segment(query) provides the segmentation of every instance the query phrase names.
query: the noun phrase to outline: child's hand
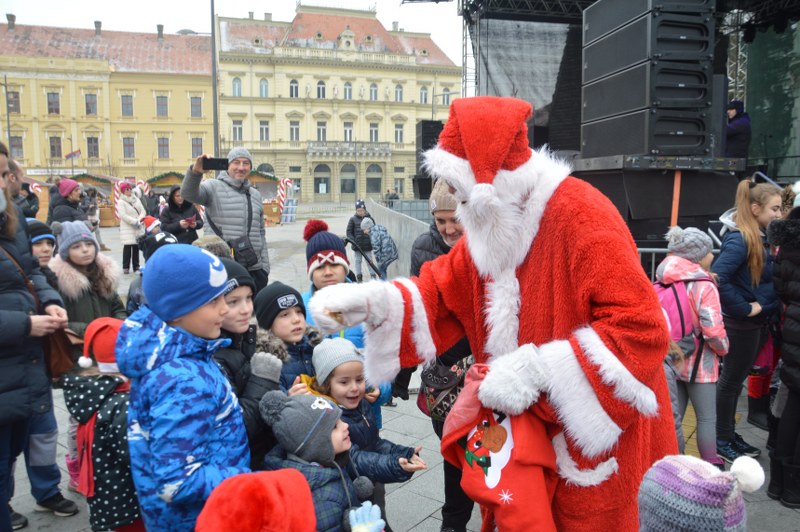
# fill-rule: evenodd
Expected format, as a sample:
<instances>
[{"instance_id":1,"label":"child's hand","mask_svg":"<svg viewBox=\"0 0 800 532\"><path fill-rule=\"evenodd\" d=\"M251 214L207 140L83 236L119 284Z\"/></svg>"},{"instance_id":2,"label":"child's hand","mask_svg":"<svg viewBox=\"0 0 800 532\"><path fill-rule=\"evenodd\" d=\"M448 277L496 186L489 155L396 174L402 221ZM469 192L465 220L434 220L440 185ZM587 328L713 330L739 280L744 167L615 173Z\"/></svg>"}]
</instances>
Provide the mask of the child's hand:
<instances>
[{"instance_id":1,"label":"child's hand","mask_svg":"<svg viewBox=\"0 0 800 532\"><path fill-rule=\"evenodd\" d=\"M295 379L291 387L287 393L288 396L299 395L307 395L311 394L306 384L301 381L299 376L295 378Z\"/></svg>"},{"instance_id":2,"label":"child's hand","mask_svg":"<svg viewBox=\"0 0 800 532\"><path fill-rule=\"evenodd\" d=\"M420 458L419 453L423 447L420 446L415 449L415 453L410 460L403 457L399 459L399 463L402 469L406 472L413 473L422 470L427 469L427 464Z\"/></svg>"},{"instance_id":3,"label":"child's hand","mask_svg":"<svg viewBox=\"0 0 800 532\"><path fill-rule=\"evenodd\" d=\"M380 390L376 388L364 394L366 395L364 397L370 404L375 403L378 399L380 395Z\"/></svg>"}]
</instances>

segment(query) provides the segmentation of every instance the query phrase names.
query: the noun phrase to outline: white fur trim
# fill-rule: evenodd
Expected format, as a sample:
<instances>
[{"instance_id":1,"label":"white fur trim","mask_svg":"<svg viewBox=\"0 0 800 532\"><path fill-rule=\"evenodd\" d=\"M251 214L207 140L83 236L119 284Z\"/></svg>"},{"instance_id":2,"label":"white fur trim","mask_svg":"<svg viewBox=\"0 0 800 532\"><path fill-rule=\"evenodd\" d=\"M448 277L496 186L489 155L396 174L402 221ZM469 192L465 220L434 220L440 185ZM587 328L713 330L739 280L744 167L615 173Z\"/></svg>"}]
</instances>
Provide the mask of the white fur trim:
<instances>
[{"instance_id":1,"label":"white fur trim","mask_svg":"<svg viewBox=\"0 0 800 532\"><path fill-rule=\"evenodd\" d=\"M373 281L363 286L368 286L374 283L383 287L382 294L378 292L370 295L369 300L370 314L376 305L380 305L383 318L378 325L371 324L369 320L365 323L365 374L367 381L376 386L386 382L391 382L400 370L400 361L398 352L403 331L404 305L403 296L399 288L388 282L380 281Z\"/></svg>"},{"instance_id":2,"label":"white fur trim","mask_svg":"<svg viewBox=\"0 0 800 532\"><path fill-rule=\"evenodd\" d=\"M501 273L492 281L487 282L485 286L486 292L485 324L488 331L484 350L490 355L489 361L518 349L520 295L520 289L519 282L514 271L507 271Z\"/></svg>"},{"instance_id":3,"label":"white fur trim","mask_svg":"<svg viewBox=\"0 0 800 532\"><path fill-rule=\"evenodd\" d=\"M557 340L538 346L538 354L547 374L555 376L549 380L547 389L549 401L554 408L567 434L585 456L592 458L609 451L616 443L622 431L606 412L577 360L569 342L565 340Z\"/></svg>"},{"instance_id":4,"label":"white fur trim","mask_svg":"<svg viewBox=\"0 0 800 532\"><path fill-rule=\"evenodd\" d=\"M548 376L543 366L539 363L537 351L533 344L525 344L513 352L493 360L490 366L490 370L480 385L478 397L482 404L487 407L511 415L518 415L538 400L540 393L546 389Z\"/></svg>"},{"instance_id":5,"label":"white fur trim","mask_svg":"<svg viewBox=\"0 0 800 532\"><path fill-rule=\"evenodd\" d=\"M598 485L608 479L614 474L618 472L618 462L614 456L599 464L594 469L580 470L574 460L570 455L566 439L563 433L560 433L552 439L553 446L556 454L556 463L559 476L565 479L567 484L576 485L582 487L589 487Z\"/></svg>"},{"instance_id":6,"label":"white fur trim","mask_svg":"<svg viewBox=\"0 0 800 532\"><path fill-rule=\"evenodd\" d=\"M575 331L575 336L584 353L591 362L599 367L599 375L604 383L613 387L615 396L621 400L631 405L646 416L655 416L658 411L658 403L654 392L634 377L616 356L609 350L600 337L591 327L587 326Z\"/></svg>"},{"instance_id":7,"label":"white fur trim","mask_svg":"<svg viewBox=\"0 0 800 532\"><path fill-rule=\"evenodd\" d=\"M429 328L427 314L419 289L415 283L409 279L405 278L398 278L393 280L407 289L411 293L412 313L412 335L418 355L427 363L432 361L436 358L437 350Z\"/></svg>"},{"instance_id":8,"label":"white fur trim","mask_svg":"<svg viewBox=\"0 0 800 532\"><path fill-rule=\"evenodd\" d=\"M147 226L146 227L146 232L148 233L157 227L159 227L161 224L160 220L157 219Z\"/></svg>"},{"instance_id":9,"label":"white fur trim","mask_svg":"<svg viewBox=\"0 0 800 532\"><path fill-rule=\"evenodd\" d=\"M424 163L424 167L433 177L445 179L452 186L457 190L455 196L457 201L463 201L468 195L468 191L472 189L477 183L469 161L461 158L442 148L438 145L423 153Z\"/></svg>"},{"instance_id":10,"label":"white fur trim","mask_svg":"<svg viewBox=\"0 0 800 532\"><path fill-rule=\"evenodd\" d=\"M106 363L102 362L98 362L97 365L100 372L105 374L112 373L119 373L119 369L116 362Z\"/></svg>"}]
</instances>

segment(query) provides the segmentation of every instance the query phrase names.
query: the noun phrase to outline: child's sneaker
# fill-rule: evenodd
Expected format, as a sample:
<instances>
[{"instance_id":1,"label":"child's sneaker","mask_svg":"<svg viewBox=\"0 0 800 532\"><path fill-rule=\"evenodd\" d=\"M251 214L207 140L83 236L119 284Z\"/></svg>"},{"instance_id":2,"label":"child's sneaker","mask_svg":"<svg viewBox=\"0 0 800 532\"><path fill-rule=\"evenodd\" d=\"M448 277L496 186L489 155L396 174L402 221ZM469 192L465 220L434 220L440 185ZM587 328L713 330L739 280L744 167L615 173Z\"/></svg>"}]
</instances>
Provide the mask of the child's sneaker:
<instances>
[{"instance_id":1,"label":"child's sneaker","mask_svg":"<svg viewBox=\"0 0 800 532\"><path fill-rule=\"evenodd\" d=\"M727 463L731 464L738 458L743 455L736 446L733 440L731 440L723 444L717 443L717 455L721 458Z\"/></svg>"},{"instance_id":2,"label":"child's sneaker","mask_svg":"<svg viewBox=\"0 0 800 532\"><path fill-rule=\"evenodd\" d=\"M734 433L734 437L732 441L734 446L738 449L741 454L751 457L755 458L759 457L761 453L760 449L747 443L743 439L738 433Z\"/></svg>"},{"instance_id":3,"label":"child's sneaker","mask_svg":"<svg viewBox=\"0 0 800 532\"><path fill-rule=\"evenodd\" d=\"M35 510L39 512L53 512L56 516L63 517L73 516L78 513L79 509L77 505L72 501L65 499L61 493L57 493L57 494L43 501L36 503Z\"/></svg>"},{"instance_id":4,"label":"child's sneaker","mask_svg":"<svg viewBox=\"0 0 800 532\"><path fill-rule=\"evenodd\" d=\"M12 530L18 530L24 528L28 526L28 519L23 515L13 510L13 508L8 504L8 510L10 518Z\"/></svg>"}]
</instances>

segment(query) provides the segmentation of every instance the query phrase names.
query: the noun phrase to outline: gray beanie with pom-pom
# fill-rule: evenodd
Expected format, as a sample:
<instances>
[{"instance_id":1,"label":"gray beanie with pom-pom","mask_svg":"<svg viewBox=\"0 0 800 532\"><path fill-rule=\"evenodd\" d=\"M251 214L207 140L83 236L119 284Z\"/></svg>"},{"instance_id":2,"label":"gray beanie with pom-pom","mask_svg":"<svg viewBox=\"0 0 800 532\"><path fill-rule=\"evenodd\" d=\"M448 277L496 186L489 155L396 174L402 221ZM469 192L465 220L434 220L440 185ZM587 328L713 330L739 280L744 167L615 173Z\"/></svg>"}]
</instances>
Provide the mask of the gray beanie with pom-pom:
<instances>
[{"instance_id":1,"label":"gray beanie with pom-pom","mask_svg":"<svg viewBox=\"0 0 800 532\"><path fill-rule=\"evenodd\" d=\"M673 255L679 256L697 264L712 251L713 243L710 236L696 228L691 227L684 229L677 226L671 228L665 236L668 242L668 250Z\"/></svg>"}]
</instances>

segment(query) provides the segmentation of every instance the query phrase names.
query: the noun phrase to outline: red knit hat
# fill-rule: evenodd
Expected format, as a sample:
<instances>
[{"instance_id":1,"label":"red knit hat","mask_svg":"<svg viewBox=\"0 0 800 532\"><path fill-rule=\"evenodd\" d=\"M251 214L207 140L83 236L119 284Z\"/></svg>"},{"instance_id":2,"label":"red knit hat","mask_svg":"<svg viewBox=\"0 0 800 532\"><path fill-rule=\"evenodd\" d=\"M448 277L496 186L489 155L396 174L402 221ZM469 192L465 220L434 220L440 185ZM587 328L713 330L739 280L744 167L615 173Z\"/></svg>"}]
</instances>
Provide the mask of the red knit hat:
<instances>
[{"instance_id":1,"label":"red knit hat","mask_svg":"<svg viewBox=\"0 0 800 532\"><path fill-rule=\"evenodd\" d=\"M454 100L450 107L449 118L440 135L438 145L425 153L426 166L433 176L442 177L451 182L461 182L467 190L480 183L492 184L499 170L514 171L529 160L532 154L528 141L527 124L532 115L532 107L528 102L508 97L481 96Z\"/></svg>"},{"instance_id":2,"label":"red knit hat","mask_svg":"<svg viewBox=\"0 0 800 532\"><path fill-rule=\"evenodd\" d=\"M78 360L81 368L91 368L93 354L101 373L119 373L115 357L115 345L118 334L123 321L119 319L107 317L102 317L92 321L85 330L84 339L83 356Z\"/></svg>"},{"instance_id":3,"label":"red knit hat","mask_svg":"<svg viewBox=\"0 0 800 532\"><path fill-rule=\"evenodd\" d=\"M214 489L197 519L195 531L200 532L214 532L230 529L233 523L239 532L312 532L316 530L316 518L310 489L304 475L295 469L281 469L281 470L239 474L225 480Z\"/></svg>"},{"instance_id":4,"label":"red knit hat","mask_svg":"<svg viewBox=\"0 0 800 532\"><path fill-rule=\"evenodd\" d=\"M143 221L146 232L149 233L154 229L162 225L159 219L152 216L144 216Z\"/></svg>"}]
</instances>

